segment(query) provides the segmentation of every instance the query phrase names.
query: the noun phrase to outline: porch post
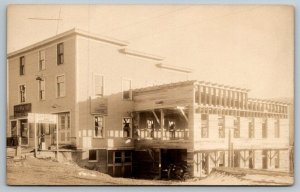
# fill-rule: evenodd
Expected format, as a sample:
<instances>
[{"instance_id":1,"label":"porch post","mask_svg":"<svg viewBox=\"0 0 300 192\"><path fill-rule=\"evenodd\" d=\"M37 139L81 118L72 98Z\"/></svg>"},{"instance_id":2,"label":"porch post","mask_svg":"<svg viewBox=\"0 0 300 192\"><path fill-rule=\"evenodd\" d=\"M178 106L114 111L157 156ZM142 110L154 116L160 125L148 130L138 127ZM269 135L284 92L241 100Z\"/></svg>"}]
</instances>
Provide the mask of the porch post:
<instances>
[{"instance_id":1,"label":"porch post","mask_svg":"<svg viewBox=\"0 0 300 192\"><path fill-rule=\"evenodd\" d=\"M163 139L163 135L164 131L163 128L164 130L164 114L163 109L160 109L160 117L161 123L160 122L161 135L161 139Z\"/></svg>"}]
</instances>

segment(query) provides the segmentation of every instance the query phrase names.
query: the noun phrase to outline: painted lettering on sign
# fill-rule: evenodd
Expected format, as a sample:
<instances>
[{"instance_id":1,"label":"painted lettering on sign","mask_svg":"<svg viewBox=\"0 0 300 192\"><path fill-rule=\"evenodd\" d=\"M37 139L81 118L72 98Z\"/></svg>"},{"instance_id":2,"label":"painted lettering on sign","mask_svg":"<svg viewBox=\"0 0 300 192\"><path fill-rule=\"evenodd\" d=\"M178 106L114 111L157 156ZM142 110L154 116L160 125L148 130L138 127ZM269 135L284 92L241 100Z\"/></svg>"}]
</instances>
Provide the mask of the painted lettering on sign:
<instances>
[{"instance_id":1,"label":"painted lettering on sign","mask_svg":"<svg viewBox=\"0 0 300 192\"><path fill-rule=\"evenodd\" d=\"M16 105L14 107L14 117L28 116L26 115L31 112L31 103L26 103L28 104L24 104Z\"/></svg>"}]
</instances>

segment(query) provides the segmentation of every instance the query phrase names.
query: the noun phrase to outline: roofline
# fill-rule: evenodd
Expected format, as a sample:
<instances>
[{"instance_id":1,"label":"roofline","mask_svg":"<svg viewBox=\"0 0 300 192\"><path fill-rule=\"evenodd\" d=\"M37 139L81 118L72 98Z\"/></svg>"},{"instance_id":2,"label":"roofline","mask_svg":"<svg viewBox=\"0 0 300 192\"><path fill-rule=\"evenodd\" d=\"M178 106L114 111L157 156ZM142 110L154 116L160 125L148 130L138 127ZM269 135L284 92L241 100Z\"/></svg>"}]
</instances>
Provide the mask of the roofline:
<instances>
[{"instance_id":1,"label":"roofline","mask_svg":"<svg viewBox=\"0 0 300 192\"><path fill-rule=\"evenodd\" d=\"M79 35L88 38L104 42L112 44L119 46L128 46L129 44L128 42L112 38L98 35L90 33L86 31L81 30L74 28L73 29L63 32L59 34L46 39L33 44L25 47L16 51L12 52L7 54L7 58L10 58L23 53L26 52L33 50L44 45L55 41L65 37L75 35Z\"/></svg>"},{"instance_id":2,"label":"roofline","mask_svg":"<svg viewBox=\"0 0 300 192\"><path fill-rule=\"evenodd\" d=\"M138 57L140 57L153 60L158 61L160 61L164 59L163 57L151 54L138 51L126 48L125 48L118 50L122 53Z\"/></svg>"},{"instance_id":3,"label":"roofline","mask_svg":"<svg viewBox=\"0 0 300 192\"><path fill-rule=\"evenodd\" d=\"M278 104L287 105L291 105L291 103L287 102L278 101L274 100L266 99L250 98L248 98L248 101L255 102L265 103L272 104Z\"/></svg>"},{"instance_id":4,"label":"roofline","mask_svg":"<svg viewBox=\"0 0 300 192\"><path fill-rule=\"evenodd\" d=\"M171 70L182 72L188 73L192 73L192 69L184 67L172 65L162 64L164 63L159 63L155 65L157 66L157 67L166 69Z\"/></svg>"},{"instance_id":5,"label":"roofline","mask_svg":"<svg viewBox=\"0 0 300 192\"><path fill-rule=\"evenodd\" d=\"M198 81L198 84L201 85L207 86L209 87L220 88L224 88L229 90L238 91L244 92L246 93L250 91L250 89L236 87L222 84L215 83L206 81Z\"/></svg>"}]
</instances>

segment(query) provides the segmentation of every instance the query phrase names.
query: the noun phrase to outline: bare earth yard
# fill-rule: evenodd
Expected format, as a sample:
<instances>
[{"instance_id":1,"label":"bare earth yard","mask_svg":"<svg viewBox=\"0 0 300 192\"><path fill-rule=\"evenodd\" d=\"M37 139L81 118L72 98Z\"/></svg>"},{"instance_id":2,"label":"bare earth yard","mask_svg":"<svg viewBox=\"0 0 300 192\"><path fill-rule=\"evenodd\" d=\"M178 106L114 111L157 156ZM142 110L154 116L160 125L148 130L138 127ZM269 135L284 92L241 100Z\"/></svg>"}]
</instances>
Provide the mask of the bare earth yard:
<instances>
[{"instance_id":1,"label":"bare earth yard","mask_svg":"<svg viewBox=\"0 0 300 192\"><path fill-rule=\"evenodd\" d=\"M114 178L108 175L96 171L88 170L79 167L75 164L71 162L57 162L50 159L38 159L31 156L27 156L26 159L15 159L11 157L7 157L7 184L10 185L291 185L293 182L293 177L286 175L276 175L272 174L268 175L257 172L253 172L242 175L236 174L231 174L230 172L216 171L211 174L206 178L202 179L191 179L184 181L149 180L136 179L130 178Z\"/></svg>"}]
</instances>

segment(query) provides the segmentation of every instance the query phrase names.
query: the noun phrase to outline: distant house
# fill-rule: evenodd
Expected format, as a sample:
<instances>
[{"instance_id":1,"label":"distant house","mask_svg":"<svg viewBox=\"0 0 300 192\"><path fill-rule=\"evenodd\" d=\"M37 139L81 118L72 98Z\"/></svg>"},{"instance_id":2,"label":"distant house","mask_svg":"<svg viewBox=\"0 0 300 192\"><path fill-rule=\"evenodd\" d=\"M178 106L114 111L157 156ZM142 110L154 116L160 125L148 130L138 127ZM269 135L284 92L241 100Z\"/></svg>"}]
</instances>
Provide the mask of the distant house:
<instances>
[{"instance_id":1,"label":"distant house","mask_svg":"<svg viewBox=\"0 0 300 192\"><path fill-rule=\"evenodd\" d=\"M289 104L280 102L247 98L249 90L205 82L187 80L191 69L164 64L162 57L128 49L128 42L91 34L75 29L68 31L9 54L8 55L8 123L7 129L8 145L17 136L21 136L21 145L34 147L34 127L28 123L28 113L58 114L58 131L55 125L38 124L38 138L42 137L45 144L44 150L52 150L57 141L61 148L71 146L76 149L72 152L74 160L80 165L98 170L114 176L125 177L136 175L152 174L162 176L162 171L170 164L186 164L190 175L198 177L205 176L215 167L223 166L284 171L289 171ZM59 138L56 142L57 131Z\"/></svg>"}]
</instances>

